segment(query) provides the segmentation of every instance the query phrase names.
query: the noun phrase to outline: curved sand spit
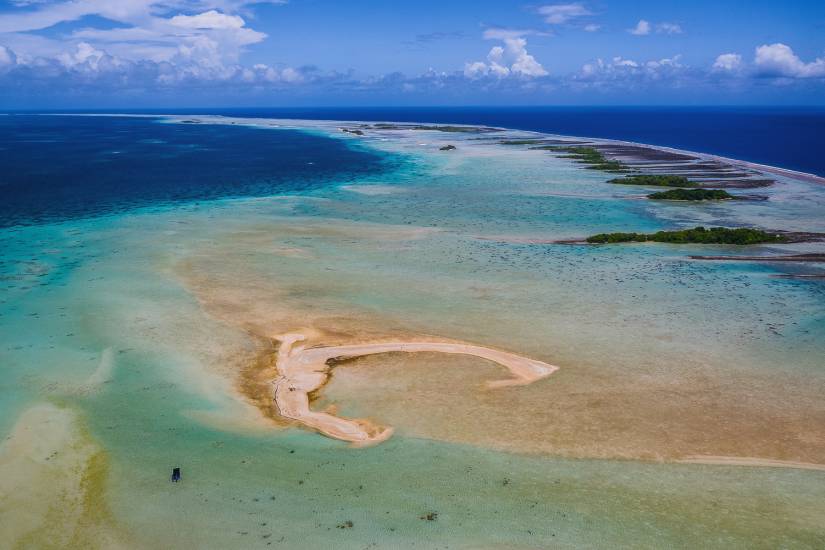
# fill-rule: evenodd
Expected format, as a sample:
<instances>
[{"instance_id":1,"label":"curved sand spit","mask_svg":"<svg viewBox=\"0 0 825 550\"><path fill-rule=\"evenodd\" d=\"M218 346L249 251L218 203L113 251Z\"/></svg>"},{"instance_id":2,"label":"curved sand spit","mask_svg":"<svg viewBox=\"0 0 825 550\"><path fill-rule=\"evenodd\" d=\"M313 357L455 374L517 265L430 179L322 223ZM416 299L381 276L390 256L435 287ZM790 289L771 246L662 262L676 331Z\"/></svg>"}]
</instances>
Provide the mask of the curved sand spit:
<instances>
[{"instance_id":1,"label":"curved sand spit","mask_svg":"<svg viewBox=\"0 0 825 550\"><path fill-rule=\"evenodd\" d=\"M326 362L331 359L344 359L374 354L394 352L433 352L470 355L496 362L508 369L513 377L486 383L489 388L496 388L528 384L551 375L558 367L539 361L506 352L468 344L416 342L394 342L306 348L295 343L306 339L302 334L287 334L276 337L281 343L277 356L278 377L273 381L274 401L281 415L297 421L330 437L362 445L384 441L392 435L392 428L375 426L365 420L343 418L327 413L310 410L308 394L323 386L329 378L330 365Z\"/></svg>"}]
</instances>

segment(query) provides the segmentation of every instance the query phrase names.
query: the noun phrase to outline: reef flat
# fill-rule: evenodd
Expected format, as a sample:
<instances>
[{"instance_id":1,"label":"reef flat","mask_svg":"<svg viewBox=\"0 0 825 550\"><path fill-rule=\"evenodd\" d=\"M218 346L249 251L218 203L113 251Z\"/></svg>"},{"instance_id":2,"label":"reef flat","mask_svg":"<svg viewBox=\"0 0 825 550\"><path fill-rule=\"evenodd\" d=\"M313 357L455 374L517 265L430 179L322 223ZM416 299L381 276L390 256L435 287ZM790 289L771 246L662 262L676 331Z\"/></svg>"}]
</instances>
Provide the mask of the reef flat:
<instances>
[{"instance_id":1,"label":"reef flat","mask_svg":"<svg viewBox=\"0 0 825 550\"><path fill-rule=\"evenodd\" d=\"M0 396L0 540L29 547L424 547L819 547L823 543L825 438L822 242L825 187L817 178L711 156L650 146L475 126L183 116L20 117L10 117L0 153L13 183L34 188L0 207L0 330L4 375ZM612 173L587 166L619 161L634 176L680 175L704 189L716 181L761 187L765 200L647 201L641 186L611 184ZM669 230L686 236L698 228L763 228L772 239L741 248L721 240L699 244L683 239L618 246L587 245L580 237L621 230L645 236ZM597 151L573 153L543 147L587 147ZM119 194L118 174L130 184Z\"/></svg>"}]
</instances>

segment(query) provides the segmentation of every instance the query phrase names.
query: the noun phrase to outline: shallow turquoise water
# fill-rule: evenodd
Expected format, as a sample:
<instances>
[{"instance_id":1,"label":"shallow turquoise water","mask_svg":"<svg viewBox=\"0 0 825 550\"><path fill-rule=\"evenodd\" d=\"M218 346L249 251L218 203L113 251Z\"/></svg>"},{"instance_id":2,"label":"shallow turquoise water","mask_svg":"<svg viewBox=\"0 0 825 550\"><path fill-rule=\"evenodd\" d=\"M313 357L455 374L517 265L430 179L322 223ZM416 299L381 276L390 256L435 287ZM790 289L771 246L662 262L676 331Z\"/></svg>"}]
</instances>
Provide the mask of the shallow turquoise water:
<instances>
[{"instance_id":1,"label":"shallow turquoise water","mask_svg":"<svg viewBox=\"0 0 825 550\"><path fill-rule=\"evenodd\" d=\"M322 186L286 198L222 199L2 230L0 432L9 433L23 409L48 400L78 410L93 440L109 454L108 499L117 523L137 546L217 547L412 547L694 547L815 547L823 542L823 472L647 463L625 460L573 460L506 452L400 434L381 446L357 450L302 430L261 430L252 426L250 408L233 390L234 356L255 353L257 344L244 329L208 314L177 271L187 260L221 281L278 286L287 305L311 302L315 310L375 315L408 330L500 346L560 364L562 376L602 371L606 377L624 375L633 383L670 382L677 364L693 377L722 372L733 381L752 379L767 387L782 375L790 386L778 399L799 398L799 412L819 421L823 407L809 403L825 386L825 289L821 282L776 278L799 267L686 261L695 248L675 245L582 246L545 243L620 228L653 230L698 222L824 231L825 187L787 181L769 190L769 202L712 206L654 205L637 198L639 191L606 185L604 176L538 152L506 149L479 142L462 142L455 156L437 152L445 136L403 135L358 144L404 158L390 170L354 179L329 177ZM172 486L167 479L171 465L183 466L184 483ZM798 441L782 448L795 448L816 449L816 442ZM384 194L363 194L369 185L387 187ZM554 400L552 379L539 389ZM292 256L279 252L286 246L302 252ZM706 247L709 253L732 251L724 247ZM787 403L765 403L767 410ZM419 519L436 511L436 520Z\"/></svg>"}]
</instances>

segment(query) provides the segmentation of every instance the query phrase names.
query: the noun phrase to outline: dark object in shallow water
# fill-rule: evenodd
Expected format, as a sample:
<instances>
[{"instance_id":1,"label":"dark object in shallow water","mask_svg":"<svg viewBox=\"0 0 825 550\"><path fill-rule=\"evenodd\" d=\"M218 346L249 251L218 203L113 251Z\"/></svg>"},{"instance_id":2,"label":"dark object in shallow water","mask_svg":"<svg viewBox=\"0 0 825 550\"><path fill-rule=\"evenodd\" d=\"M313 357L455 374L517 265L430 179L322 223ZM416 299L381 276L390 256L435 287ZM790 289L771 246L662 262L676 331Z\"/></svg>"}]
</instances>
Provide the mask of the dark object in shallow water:
<instances>
[{"instance_id":1,"label":"dark object in shallow water","mask_svg":"<svg viewBox=\"0 0 825 550\"><path fill-rule=\"evenodd\" d=\"M455 150L456 148L454 145L450 144L449 144L439 148L439 150L444 151Z\"/></svg>"},{"instance_id":2,"label":"dark object in shallow water","mask_svg":"<svg viewBox=\"0 0 825 550\"><path fill-rule=\"evenodd\" d=\"M179 482L181 478L181 472L179 467L174 467L172 471L171 481L174 482Z\"/></svg>"}]
</instances>

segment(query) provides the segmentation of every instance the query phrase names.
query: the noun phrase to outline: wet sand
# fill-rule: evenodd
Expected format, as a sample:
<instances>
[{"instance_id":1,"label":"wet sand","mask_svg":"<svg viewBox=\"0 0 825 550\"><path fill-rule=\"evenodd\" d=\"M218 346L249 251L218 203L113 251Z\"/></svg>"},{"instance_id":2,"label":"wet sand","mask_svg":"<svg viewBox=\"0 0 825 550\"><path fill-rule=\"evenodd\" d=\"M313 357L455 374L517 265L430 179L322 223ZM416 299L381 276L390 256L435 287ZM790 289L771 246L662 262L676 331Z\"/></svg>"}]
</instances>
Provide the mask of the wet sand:
<instances>
[{"instance_id":1,"label":"wet sand","mask_svg":"<svg viewBox=\"0 0 825 550\"><path fill-rule=\"evenodd\" d=\"M279 376L271 335L301 332L307 349L381 342L448 342L474 341L544 359L552 348L553 364L570 365L545 382L513 388L514 396L476 389L496 373L493 366L474 357L428 352L357 356L331 370L319 364L325 386L322 395L308 393L314 409L339 408L343 416L374 418L406 435L498 449L565 457L676 460L690 455L752 456L818 463L825 460L824 410L817 383L801 373L746 368L740 340L731 339L737 361L730 363L731 349L706 340L698 348L663 329L613 341L605 336L622 333L611 313L592 327L583 313L599 306L580 295L573 304L554 303L555 310L542 309L542 324L531 323L538 311L504 312L495 306L504 287L474 276L449 289L456 313L436 318L429 314L436 302L410 307L429 293L432 277L444 277L439 269L428 273L426 281L407 269L403 257L421 258L443 233L413 226L405 228L336 221L320 224L295 219L270 221L204 241L178 262L174 270L209 315L245 331L261 342L258 359L236 373L240 392L275 425L299 425L297 420L286 418L273 401L273 380ZM306 255L271 258L271 249L286 246L303 246ZM368 295L382 305L381 310L346 300L349 296ZM506 284L534 289L532 279L513 278ZM373 274L365 281L362 266L370 264ZM405 296L404 309L394 301Z\"/></svg>"},{"instance_id":2,"label":"wet sand","mask_svg":"<svg viewBox=\"0 0 825 550\"><path fill-rule=\"evenodd\" d=\"M820 464L792 461L777 460L749 457L717 456L701 456L691 456L678 460L678 463L732 466L799 469L810 470L825 471L825 464Z\"/></svg>"}]
</instances>

